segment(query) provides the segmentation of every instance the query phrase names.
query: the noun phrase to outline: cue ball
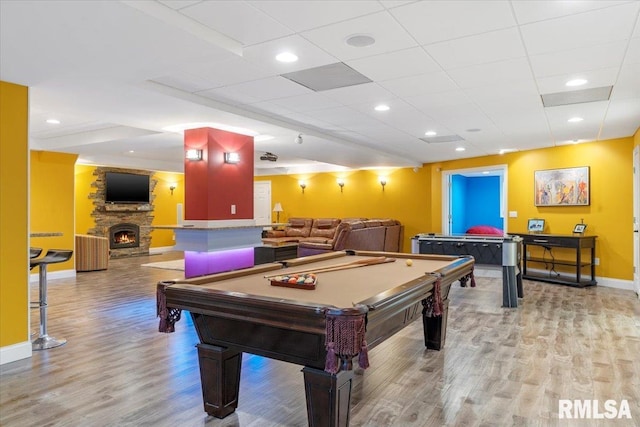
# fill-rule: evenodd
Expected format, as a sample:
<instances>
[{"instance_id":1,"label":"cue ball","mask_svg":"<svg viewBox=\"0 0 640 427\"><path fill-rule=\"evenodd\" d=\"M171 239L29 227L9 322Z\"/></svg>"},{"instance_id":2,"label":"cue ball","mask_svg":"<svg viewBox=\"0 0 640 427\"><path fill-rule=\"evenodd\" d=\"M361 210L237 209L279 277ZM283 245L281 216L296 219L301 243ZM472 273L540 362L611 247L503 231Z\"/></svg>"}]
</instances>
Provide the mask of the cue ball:
<instances>
[{"instance_id":1,"label":"cue ball","mask_svg":"<svg viewBox=\"0 0 640 427\"><path fill-rule=\"evenodd\" d=\"M413 262L411 259L407 259L406 261L406 265L408 266L412 266Z\"/></svg>"}]
</instances>

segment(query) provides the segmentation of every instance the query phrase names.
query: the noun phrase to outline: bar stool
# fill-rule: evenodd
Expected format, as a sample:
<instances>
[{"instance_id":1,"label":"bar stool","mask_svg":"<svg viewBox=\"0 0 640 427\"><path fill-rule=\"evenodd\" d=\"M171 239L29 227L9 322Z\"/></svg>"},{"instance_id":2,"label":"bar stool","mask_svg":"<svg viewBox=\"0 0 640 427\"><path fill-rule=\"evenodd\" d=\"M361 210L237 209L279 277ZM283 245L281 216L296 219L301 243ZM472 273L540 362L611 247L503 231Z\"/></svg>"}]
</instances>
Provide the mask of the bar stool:
<instances>
[{"instance_id":1,"label":"bar stool","mask_svg":"<svg viewBox=\"0 0 640 427\"><path fill-rule=\"evenodd\" d=\"M30 259L37 258L41 253L42 252L42 248L32 247L30 247ZM32 266L31 268L33 268Z\"/></svg>"},{"instance_id":2,"label":"bar stool","mask_svg":"<svg viewBox=\"0 0 640 427\"><path fill-rule=\"evenodd\" d=\"M67 250L49 249L44 257L30 260L30 269L39 266L39 298L40 320L40 332L39 337L32 341L32 350L42 350L57 347L66 343L66 339L58 339L51 337L47 334L47 264L59 263L67 261L71 258L73 251Z\"/></svg>"}]
</instances>

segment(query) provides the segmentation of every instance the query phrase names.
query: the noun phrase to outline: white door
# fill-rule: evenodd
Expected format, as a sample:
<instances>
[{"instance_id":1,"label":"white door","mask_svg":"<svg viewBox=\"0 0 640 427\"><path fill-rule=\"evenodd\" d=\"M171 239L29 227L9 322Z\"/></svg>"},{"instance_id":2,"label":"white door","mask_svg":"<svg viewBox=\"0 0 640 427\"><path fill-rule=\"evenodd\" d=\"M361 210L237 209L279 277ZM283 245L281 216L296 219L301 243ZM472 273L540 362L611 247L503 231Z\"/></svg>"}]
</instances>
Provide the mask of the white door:
<instances>
[{"instance_id":1,"label":"white door","mask_svg":"<svg viewBox=\"0 0 640 427\"><path fill-rule=\"evenodd\" d=\"M256 225L271 225L271 181L256 181L254 184L254 220L256 221Z\"/></svg>"},{"instance_id":2,"label":"white door","mask_svg":"<svg viewBox=\"0 0 640 427\"><path fill-rule=\"evenodd\" d=\"M635 146L633 153L633 227L634 261L634 290L640 299L640 234L639 230L640 226L640 146Z\"/></svg>"}]
</instances>

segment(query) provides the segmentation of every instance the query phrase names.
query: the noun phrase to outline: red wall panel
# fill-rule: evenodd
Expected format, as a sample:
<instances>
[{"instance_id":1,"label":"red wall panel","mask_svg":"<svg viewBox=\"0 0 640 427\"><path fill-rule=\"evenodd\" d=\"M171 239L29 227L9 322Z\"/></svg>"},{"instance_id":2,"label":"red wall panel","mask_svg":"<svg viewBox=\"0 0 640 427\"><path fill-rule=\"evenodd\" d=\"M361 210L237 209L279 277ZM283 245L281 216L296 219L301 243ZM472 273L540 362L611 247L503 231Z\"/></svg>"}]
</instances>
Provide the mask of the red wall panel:
<instances>
[{"instance_id":1,"label":"red wall panel","mask_svg":"<svg viewBox=\"0 0 640 427\"><path fill-rule=\"evenodd\" d=\"M211 128L185 130L184 143L185 151L189 149L203 149L203 161L197 161L185 160L185 220L212 220L253 219L253 210L254 146L253 137ZM240 157L240 164L224 164L224 152L237 152ZM231 205L235 205L236 213L231 214Z\"/></svg>"}]
</instances>

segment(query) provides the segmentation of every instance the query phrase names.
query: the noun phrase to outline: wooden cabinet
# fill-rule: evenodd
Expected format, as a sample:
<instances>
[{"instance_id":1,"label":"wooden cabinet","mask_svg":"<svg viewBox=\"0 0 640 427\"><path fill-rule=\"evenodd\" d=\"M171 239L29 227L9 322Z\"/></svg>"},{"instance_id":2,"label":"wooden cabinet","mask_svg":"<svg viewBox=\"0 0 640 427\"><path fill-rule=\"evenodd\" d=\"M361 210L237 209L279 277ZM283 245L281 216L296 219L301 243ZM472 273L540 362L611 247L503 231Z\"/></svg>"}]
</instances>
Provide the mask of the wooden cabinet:
<instances>
[{"instance_id":1,"label":"wooden cabinet","mask_svg":"<svg viewBox=\"0 0 640 427\"><path fill-rule=\"evenodd\" d=\"M523 278L527 279L580 287L596 285L595 274L595 258L596 236L590 235L561 235L539 234L518 234L523 240L523 250L524 254L523 267ZM539 252L543 255L532 255L528 252ZM566 266L572 267L571 272L567 273ZM585 277L584 270L588 271L590 278ZM560 266L560 271L556 271L556 266ZM530 247L538 247L537 251ZM546 270L542 273L541 269Z\"/></svg>"}]
</instances>

